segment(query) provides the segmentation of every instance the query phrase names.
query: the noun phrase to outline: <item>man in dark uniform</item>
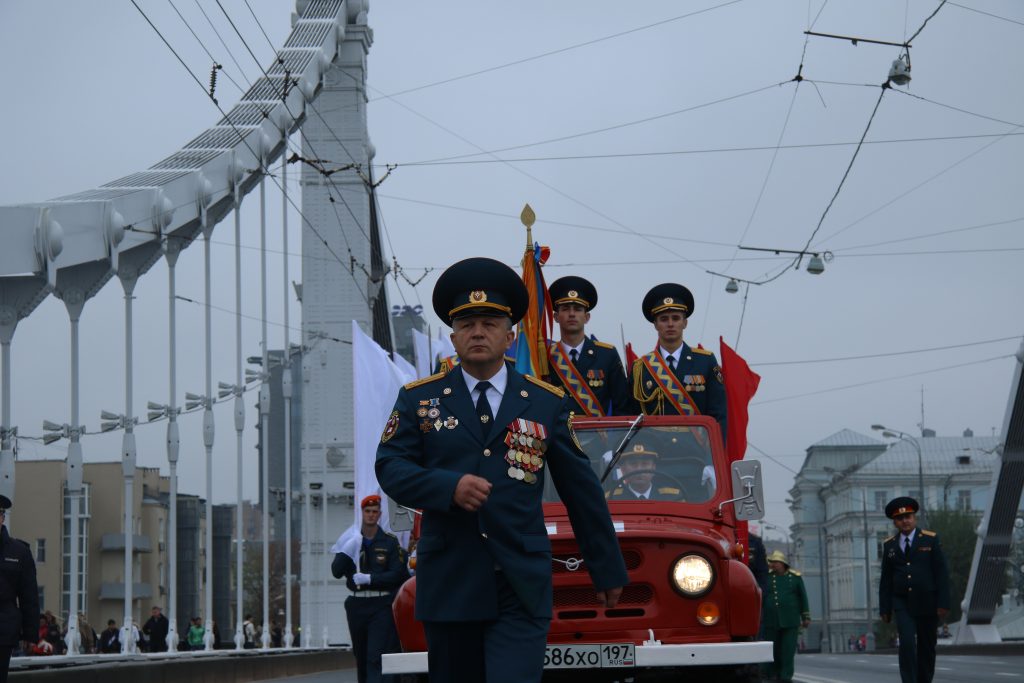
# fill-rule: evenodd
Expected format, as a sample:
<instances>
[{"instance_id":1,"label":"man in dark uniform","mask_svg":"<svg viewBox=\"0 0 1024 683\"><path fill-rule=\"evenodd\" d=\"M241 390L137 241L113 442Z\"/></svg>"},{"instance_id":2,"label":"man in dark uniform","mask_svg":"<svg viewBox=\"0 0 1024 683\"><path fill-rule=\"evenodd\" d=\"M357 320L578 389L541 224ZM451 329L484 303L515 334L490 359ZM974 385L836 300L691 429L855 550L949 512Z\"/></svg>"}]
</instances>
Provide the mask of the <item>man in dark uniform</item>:
<instances>
[{"instance_id":1,"label":"man in dark uniform","mask_svg":"<svg viewBox=\"0 0 1024 683\"><path fill-rule=\"evenodd\" d=\"M547 378L553 385L562 387L576 404L574 410L578 416L637 415L638 408L629 391L621 358L614 345L589 339L584 331L598 300L596 288L585 278L567 275L549 285L549 294L554 311L554 318L559 327L560 340L548 342L548 350L550 373Z\"/></svg>"},{"instance_id":2,"label":"man in dark uniform","mask_svg":"<svg viewBox=\"0 0 1024 683\"><path fill-rule=\"evenodd\" d=\"M13 648L22 642L21 651L29 652L28 643L37 643L40 618L35 564L28 544L10 536L5 525L0 527L0 665L0 683L7 682L9 664ZM5 521L7 511L13 504L8 497L0 495L0 525Z\"/></svg>"},{"instance_id":3,"label":"man in dark uniform","mask_svg":"<svg viewBox=\"0 0 1024 683\"><path fill-rule=\"evenodd\" d=\"M684 286L673 283L664 283L652 288L644 298L642 307L645 317L653 323L658 334L658 345L653 351L639 357L632 367L633 395L646 415L705 414L717 419L723 441L726 435L726 399L721 369L713 353L704 349L690 347L683 340L683 333L694 310L693 294Z\"/></svg>"},{"instance_id":4,"label":"man in dark uniform","mask_svg":"<svg viewBox=\"0 0 1024 683\"><path fill-rule=\"evenodd\" d=\"M765 668L770 668L774 680L786 683L793 680L795 656L799 629L807 627L811 621L808 600L804 584L800 573L790 568L784 554L779 551L773 551L767 558L770 574L764 599L764 626L766 639L773 641L773 663Z\"/></svg>"},{"instance_id":5,"label":"man in dark uniform","mask_svg":"<svg viewBox=\"0 0 1024 683\"><path fill-rule=\"evenodd\" d=\"M457 368L404 386L386 425L377 451L376 472L382 488L399 504L423 510L417 553L416 618L424 623L431 681L465 681L469 683L528 683L540 681L552 606L551 543L544 524L542 498L547 472L558 485L601 605L614 607L628 578L602 489L572 433L569 403L560 389L508 367L501 358L515 336L511 328L523 315L529 302L525 286L513 270L493 259L473 258L454 264L441 275L432 294L435 313L453 328L452 340L462 362Z\"/></svg>"},{"instance_id":6,"label":"man in dark uniform","mask_svg":"<svg viewBox=\"0 0 1024 683\"><path fill-rule=\"evenodd\" d=\"M618 466L621 472L620 480L616 486L608 495L608 500L669 500L680 501L684 499L681 491L678 487L655 481L658 477L655 467L660 454L640 444L633 444L631 449L623 452L620 457Z\"/></svg>"},{"instance_id":7,"label":"man in dark uniform","mask_svg":"<svg viewBox=\"0 0 1024 683\"><path fill-rule=\"evenodd\" d=\"M916 514L919 509L919 503L911 497L898 497L886 504L885 515L892 519L898 533L884 541L879 588L879 600L881 619L887 623L895 616L899 637L899 665L903 683L930 683L934 675L938 621L948 613L950 602L948 567L938 536L935 532L916 528Z\"/></svg>"},{"instance_id":8,"label":"man in dark uniform","mask_svg":"<svg viewBox=\"0 0 1024 683\"><path fill-rule=\"evenodd\" d=\"M409 577L406 555L395 536L384 531L379 525L381 509L380 495L368 495L361 501L362 519L360 536L353 536L353 547L346 547L335 555L331 568L334 578L345 577L347 585L352 594L344 601L353 650L357 664L357 679L359 683L380 683L395 677L382 677L382 655L401 651L392 611L392 605L396 591Z\"/></svg>"}]
</instances>

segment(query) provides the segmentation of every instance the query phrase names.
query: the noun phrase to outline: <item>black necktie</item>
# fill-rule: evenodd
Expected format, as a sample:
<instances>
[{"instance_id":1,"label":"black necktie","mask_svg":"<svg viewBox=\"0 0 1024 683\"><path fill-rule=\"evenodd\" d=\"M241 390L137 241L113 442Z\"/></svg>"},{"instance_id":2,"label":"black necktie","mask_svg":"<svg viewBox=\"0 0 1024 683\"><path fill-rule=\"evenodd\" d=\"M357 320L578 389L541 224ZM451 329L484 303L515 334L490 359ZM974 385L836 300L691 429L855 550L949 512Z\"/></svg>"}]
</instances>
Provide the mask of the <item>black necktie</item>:
<instances>
[{"instance_id":1,"label":"black necktie","mask_svg":"<svg viewBox=\"0 0 1024 683\"><path fill-rule=\"evenodd\" d=\"M905 555L909 555L910 545L911 545L910 538L909 536L905 536L904 539L904 553Z\"/></svg>"},{"instance_id":2,"label":"black necktie","mask_svg":"<svg viewBox=\"0 0 1024 683\"><path fill-rule=\"evenodd\" d=\"M574 348L570 350L570 355L571 359L574 364L577 362L579 356L578 351Z\"/></svg>"},{"instance_id":3,"label":"black necktie","mask_svg":"<svg viewBox=\"0 0 1024 683\"><path fill-rule=\"evenodd\" d=\"M675 372L676 366L676 360L674 356L670 355L667 360L669 368L672 372Z\"/></svg>"},{"instance_id":4,"label":"black necktie","mask_svg":"<svg viewBox=\"0 0 1024 683\"><path fill-rule=\"evenodd\" d=\"M483 432L485 435L489 432L490 423L493 417L490 405L486 395L488 389L492 388L492 384L487 381L482 381L477 384L476 388L480 391L476 406L476 411L483 426Z\"/></svg>"}]
</instances>

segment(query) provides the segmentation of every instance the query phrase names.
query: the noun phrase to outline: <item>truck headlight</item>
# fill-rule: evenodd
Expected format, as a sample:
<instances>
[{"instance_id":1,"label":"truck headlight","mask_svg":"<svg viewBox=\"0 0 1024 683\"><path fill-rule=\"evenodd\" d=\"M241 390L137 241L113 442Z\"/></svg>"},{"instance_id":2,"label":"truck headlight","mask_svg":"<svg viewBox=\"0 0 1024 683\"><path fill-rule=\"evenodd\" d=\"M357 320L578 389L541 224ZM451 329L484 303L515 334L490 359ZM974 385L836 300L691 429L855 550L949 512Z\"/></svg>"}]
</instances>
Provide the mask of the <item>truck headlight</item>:
<instances>
[{"instance_id":1,"label":"truck headlight","mask_svg":"<svg viewBox=\"0 0 1024 683\"><path fill-rule=\"evenodd\" d=\"M680 557L673 566L671 576L674 585L682 594L688 597L697 597L707 592L711 587L714 581L714 570L710 562L701 555L693 554L688 554Z\"/></svg>"}]
</instances>

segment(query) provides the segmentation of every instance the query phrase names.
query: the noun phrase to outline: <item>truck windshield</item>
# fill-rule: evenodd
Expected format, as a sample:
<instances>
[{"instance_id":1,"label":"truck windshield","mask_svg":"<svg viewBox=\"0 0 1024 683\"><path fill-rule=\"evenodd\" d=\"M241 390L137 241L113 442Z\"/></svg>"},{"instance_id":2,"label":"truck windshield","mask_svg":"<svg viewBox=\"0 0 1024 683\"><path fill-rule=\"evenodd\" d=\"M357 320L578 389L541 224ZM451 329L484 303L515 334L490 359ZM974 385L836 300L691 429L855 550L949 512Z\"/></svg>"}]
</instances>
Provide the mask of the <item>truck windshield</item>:
<instances>
[{"instance_id":1,"label":"truck windshield","mask_svg":"<svg viewBox=\"0 0 1024 683\"><path fill-rule=\"evenodd\" d=\"M603 486L608 501L670 501L690 503L703 503L714 497L717 489L717 479L707 431L701 426L667 426L661 427L643 426L633 432L623 446L618 461L605 478ZM623 427L606 429L577 430L576 435L598 478L604 475L616 449L620 447L629 430ZM560 502L560 497L550 477L546 477L544 502Z\"/></svg>"}]
</instances>

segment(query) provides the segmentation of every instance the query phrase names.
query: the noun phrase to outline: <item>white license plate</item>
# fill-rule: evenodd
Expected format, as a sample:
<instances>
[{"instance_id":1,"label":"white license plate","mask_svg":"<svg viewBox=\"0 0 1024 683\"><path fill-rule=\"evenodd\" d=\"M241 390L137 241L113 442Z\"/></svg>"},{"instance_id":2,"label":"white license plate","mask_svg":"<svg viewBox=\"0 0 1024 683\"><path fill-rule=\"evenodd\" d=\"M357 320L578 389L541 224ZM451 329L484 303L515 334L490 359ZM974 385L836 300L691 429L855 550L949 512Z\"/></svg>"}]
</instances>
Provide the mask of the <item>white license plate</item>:
<instances>
[{"instance_id":1,"label":"white license plate","mask_svg":"<svg viewBox=\"0 0 1024 683\"><path fill-rule=\"evenodd\" d=\"M610 644L591 644L547 645L544 660L544 668L549 669L619 668L635 666L635 646L631 643L614 643Z\"/></svg>"}]
</instances>

